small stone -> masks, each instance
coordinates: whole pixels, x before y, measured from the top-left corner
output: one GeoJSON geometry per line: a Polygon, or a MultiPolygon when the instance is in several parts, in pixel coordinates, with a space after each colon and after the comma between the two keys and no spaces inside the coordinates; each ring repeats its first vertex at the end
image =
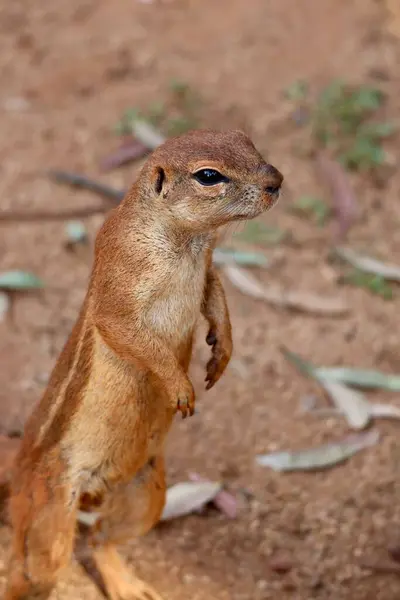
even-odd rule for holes
{"type": "Polygon", "coordinates": [[[291,570],[293,566],[293,562],[288,554],[282,551],[283,552],[278,552],[273,556],[269,562],[269,568],[273,571],[280,574],[285,574],[291,570]]]}

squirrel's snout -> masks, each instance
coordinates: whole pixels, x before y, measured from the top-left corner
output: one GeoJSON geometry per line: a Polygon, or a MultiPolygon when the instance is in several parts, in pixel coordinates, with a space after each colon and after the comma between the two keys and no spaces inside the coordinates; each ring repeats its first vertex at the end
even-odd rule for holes
{"type": "Polygon", "coordinates": [[[270,208],[275,205],[279,198],[281,188],[284,178],[280,171],[271,164],[265,164],[262,168],[263,173],[264,177],[264,183],[263,187],[265,195],[264,199],[268,208],[270,208]]]}
{"type": "Polygon", "coordinates": [[[266,164],[263,170],[265,173],[266,185],[264,185],[264,190],[268,197],[269,201],[273,204],[278,200],[283,180],[283,175],[272,165],[266,164]]]}
{"type": "Polygon", "coordinates": [[[271,164],[266,164],[262,166],[262,170],[266,178],[267,184],[265,187],[267,188],[269,187],[280,188],[283,182],[284,178],[280,171],[271,164]]]}

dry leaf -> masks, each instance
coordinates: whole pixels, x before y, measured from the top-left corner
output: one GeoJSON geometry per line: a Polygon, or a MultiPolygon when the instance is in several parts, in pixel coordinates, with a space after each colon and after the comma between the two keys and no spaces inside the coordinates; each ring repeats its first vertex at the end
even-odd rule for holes
{"type": "MultiPolygon", "coordinates": [[[[337,408],[326,408],[317,406],[317,399],[313,397],[307,397],[300,400],[300,412],[305,413],[311,413],[323,417],[330,417],[345,414],[337,408]]],[[[380,403],[372,403],[364,399],[367,404],[367,406],[369,417],[376,418],[391,418],[400,419],[400,408],[392,405],[380,403]]]]}
{"type": "Polygon", "coordinates": [[[380,403],[369,403],[369,409],[371,417],[382,418],[400,418],[400,408],[391,405],[380,403]]]}
{"type": "Polygon", "coordinates": [[[162,521],[169,520],[192,513],[204,507],[209,502],[214,499],[216,495],[221,489],[221,484],[212,482],[183,482],[172,486],[167,491],[167,498],[161,518],[162,521]]]}
{"type": "MultiPolygon", "coordinates": [[[[225,490],[221,489],[212,500],[213,504],[226,516],[232,519],[236,518],[238,510],[236,498],[232,494],[225,490]]],[[[189,474],[189,479],[193,481],[201,482],[205,482],[210,481],[195,473],[189,474]]]]}
{"type": "Polygon", "coordinates": [[[369,423],[371,416],[369,403],[360,392],[351,389],[340,383],[321,378],[317,376],[318,380],[327,392],[338,410],[344,415],[350,427],[357,430],[365,428],[369,423]]]}
{"type": "Polygon", "coordinates": [[[349,248],[341,247],[337,247],[335,250],[336,254],[342,259],[346,261],[355,268],[366,273],[377,275],[388,280],[400,282],[400,266],[389,263],[385,263],[370,257],[360,255],[349,248]]]}
{"type": "Polygon", "coordinates": [[[213,262],[218,266],[236,264],[234,263],[244,266],[256,266],[263,267],[267,266],[269,262],[265,256],[261,253],[255,252],[248,252],[224,248],[215,248],[213,255],[213,262]]]}
{"type": "Polygon", "coordinates": [[[380,389],[392,391],[400,391],[400,375],[389,375],[375,370],[361,369],[346,367],[319,367],[315,369],[320,377],[352,386],[369,389],[380,389]]]}
{"type": "Polygon", "coordinates": [[[261,284],[251,275],[242,269],[232,265],[228,265],[224,268],[224,272],[233,285],[239,289],[243,293],[252,297],[259,299],[264,299],[264,290],[261,284]]]}
{"type": "MultiPolygon", "coordinates": [[[[390,405],[369,402],[361,393],[351,389],[341,382],[341,378],[360,387],[364,384],[367,387],[382,387],[383,389],[398,390],[398,376],[391,376],[375,371],[345,368],[316,367],[292,351],[282,348],[282,352],[297,368],[302,373],[313,378],[320,383],[328,393],[333,401],[338,412],[346,417],[349,424],[355,429],[363,429],[372,417],[400,418],[400,409],[390,405]]],[[[315,408],[315,401],[307,398],[307,404],[303,402],[302,407],[303,412],[314,412],[326,416],[328,409],[320,408],[315,408]]]]}
{"type": "Polygon", "coordinates": [[[18,270],[13,270],[0,273],[0,289],[14,291],[23,291],[27,290],[43,288],[44,284],[37,276],[32,273],[18,270]]]}
{"type": "Polygon", "coordinates": [[[339,464],[343,462],[361,450],[376,444],[379,440],[380,436],[378,431],[369,431],[351,435],[338,442],[326,444],[318,447],[298,451],[276,452],[269,454],[256,456],[256,460],[259,465],[269,467],[276,471],[280,472],[301,470],[306,471],[324,469],[339,464]]]}
{"type": "Polygon", "coordinates": [[[341,316],[348,312],[348,308],[340,298],[328,298],[305,292],[287,291],[271,286],[265,287],[251,275],[242,269],[234,265],[225,265],[224,272],[231,282],[236,287],[243,293],[255,298],[264,300],[273,305],[310,313],[322,315],[341,316]]]}
{"type": "Polygon", "coordinates": [[[166,140],[166,138],[148,122],[140,119],[133,120],[131,125],[132,131],[136,138],[149,149],[153,150],[164,143],[166,140]]]}
{"type": "Polygon", "coordinates": [[[325,379],[362,388],[378,388],[393,391],[400,391],[400,375],[390,375],[377,371],[372,370],[347,367],[317,367],[305,360],[297,354],[283,347],[282,346],[281,350],[285,357],[293,363],[299,371],[307,375],[316,379],[325,379]]]}
{"type": "Polygon", "coordinates": [[[309,395],[300,399],[299,408],[299,413],[311,413],[317,415],[321,417],[333,417],[341,415],[339,411],[336,407],[318,407],[318,398],[309,395]]]}
{"type": "Polygon", "coordinates": [[[8,295],[6,293],[0,292],[0,323],[4,321],[5,319],[10,306],[10,299],[8,295]]]}

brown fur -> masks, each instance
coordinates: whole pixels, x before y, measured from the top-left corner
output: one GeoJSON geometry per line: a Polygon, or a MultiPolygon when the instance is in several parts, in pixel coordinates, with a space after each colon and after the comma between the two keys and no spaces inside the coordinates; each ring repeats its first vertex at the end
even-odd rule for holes
{"type": "Polygon", "coordinates": [[[27,424],[12,483],[11,512],[14,535],[6,600],[46,599],[62,569],[68,564],[73,548],[78,510],[100,510],[101,519],[81,536],[78,548],[84,564],[90,554],[108,596],[117,600],[159,599],[158,594],[130,574],[112,546],[132,535],[142,535],[159,520],[165,500],[163,444],[175,413],[193,414],[195,402],[194,391],[187,374],[196,324],[201,313],[210,324],[207,340],[213,351],[207,367],[207,389],[216,383],[227,366],[232,350],[231,327],[223,289],[211,259],[218,228],[235,220],[253,218],[274,204],[278,195],[270,189],[281,187],[282,175],[262,158],[248,138],[241,132],[196,131],[168,141],[151,155],[124,201],[108,217],[97,236],[94,265],[86,297],[79,318],[57,362],[44,395],[27,424]],[[205,188],[191,174],[204,167],[215,168],[230,180],[205,188]]]}

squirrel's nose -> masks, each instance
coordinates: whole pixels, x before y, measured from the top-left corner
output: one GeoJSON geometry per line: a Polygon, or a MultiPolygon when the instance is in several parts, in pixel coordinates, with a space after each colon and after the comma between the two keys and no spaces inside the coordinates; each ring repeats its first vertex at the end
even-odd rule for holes
{"type": "Polygon", "coordinates": [[[279,196],[281,186],[268,186],[265,188],[265,192],[270,195],[275,197],[279,196]]]}
{"type": "Polygon", "coordinates": [[[284,178],[280,171],[270,164],[265,164],[262,168],[265,177],[266,183],[264,189],[268,194],[275,195],[279,194],[280,189],[283,182],[284,178]]]}

